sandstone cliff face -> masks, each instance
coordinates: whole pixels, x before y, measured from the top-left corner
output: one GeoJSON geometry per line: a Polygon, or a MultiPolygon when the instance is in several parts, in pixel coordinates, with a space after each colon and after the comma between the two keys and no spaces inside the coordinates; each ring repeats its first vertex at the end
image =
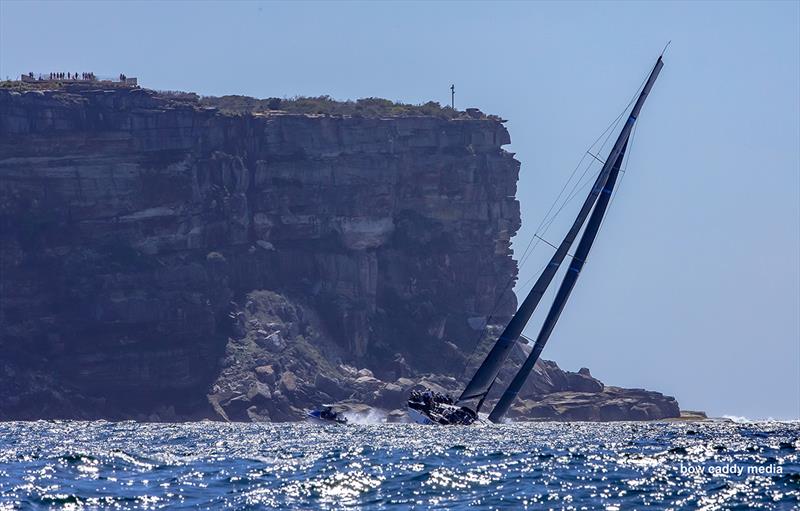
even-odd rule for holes
{"type": "MultiPolygon", "coordinates": [[[[419,384],[456,392],[479,355],[467,361],[490,315],[491,319],[483,349],[516,309],[516,298],[504,285],[517,274],[509,243],[521,223],[515,194],[520,163],[501,147],[511,140],[501,121],[481,114],[371,117],[295,114],[278,110],[230,116],[191,96],[173,97],[139,89],[67,89],[0,92],[0,418],[47,418],[297,420],[305,408],[323,402],[360,403],[387,410],[401,408],[409,390],[419,384]]],[[[552,419],[650,419],[678,415],[676,400],[657,393],[608,388],[585,372],[563,372],[553,362],[540,362],[514,411],[517,416],[552,419]]],[[[519,346],[511,358],[518,364],[526,354],[519,346]]],[[[511,366],[500,378],[509,381],[511,366]]]]}
{"type": "MultiPolygon", "coordinates": [[[[508,244],[519,225],[519,207],[514,197],[519,163],[500,147],[510,141],[503,124],[488,118],[444,120],[432,117],[362,118],[280,114],[232,116],[140,89],[0,92],[0,203],[2,279],[1,343],[4,385],[12,399],[1,404],[2,416],[56,414],[90,415],[145,413],[162,404],[200,415],[207,387],[216,377],[238,305],[251,290],[275,289],[311,310],[326,330],[326,342],[339,348],[342,362],[384,370],[384,360],[402,359],[416,370],[448,372],[451,361],[441,356],[444,344],[475,342],[469,319],[487,316],[515,267],[508,244]],[[23,396],[41,390],[39,398],[23,396]]],[[[515,299],[510,294],[496,317],[502,319],[514,311],[515,299]]]]}

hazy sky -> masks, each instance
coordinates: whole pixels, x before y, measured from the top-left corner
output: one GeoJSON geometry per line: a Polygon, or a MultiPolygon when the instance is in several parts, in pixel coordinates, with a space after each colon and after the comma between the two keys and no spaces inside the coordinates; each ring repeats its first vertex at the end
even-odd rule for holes
{"type": "MultiPolygon", "coordinates": [[[[41,3],[0,1],[0,76],[18,77],[21,72],[78,71],[136,76],[145,87],[196,91],[206,95],[241,94],[263,97],[328,94],[341,99],[377,96],[408,102],[449,101],[449,85],[455,82],[457,107],[474,106],[507,119],[513,143],[508,147],[522,163],[519,193],[524,225],[514,242],[519,254],[587,147],[619,113],[641,82],[665,43],[672,39],[663,70],[642,113],[625,177],[584,272],[543,356],[573,370],[586,365],[605,383],[658,390],[676,396],[684,409],[703,409],[714,415],[800,418],[800,10],[798,2],[711,3],[647,2],[599,3],[233,3],[41,3]]],[[[552,250],[542,244],[521,270],[521,284],[535,274],[552,250]]],[[[546,235],[557,242],[578,206],[576,200],[546,235]]],[[[535,323],[526,333],[536,335],[535,323]]]]}

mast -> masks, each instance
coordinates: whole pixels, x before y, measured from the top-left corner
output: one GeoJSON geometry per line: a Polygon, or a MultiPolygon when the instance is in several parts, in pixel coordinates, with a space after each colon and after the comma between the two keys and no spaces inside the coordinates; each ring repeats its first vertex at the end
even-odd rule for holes
{"type": "Polygon", "coordinates": [[[556,273],[581,229],[612,171],[613,164],[621,153],[643,104],[663,64],[661,57],[659,57],[644,87],[590,192],[582,206],[573,224],[521,305],[506,327],[485,359],[458,399],[459,403],[475,399],[479,400],[475,410],[478,411],[495,380],[502,366],[553,279],[556,273]]]}
{"type": "Polygon", "coordinates": [[[602,188],[603,193],[597,201],[594,210],[580,241],[578,247],[546,318],[531,352],[511,383],[489,416],[493,422],[499,422],[503,418],[527,379],[549,338],[575,284],[598,232],[610,199],[620,168],[631,130],[652,87],[663,65],[661,57],[659,57],[644,87],[603,168],[610,167],[610,173],[602,188]]]}

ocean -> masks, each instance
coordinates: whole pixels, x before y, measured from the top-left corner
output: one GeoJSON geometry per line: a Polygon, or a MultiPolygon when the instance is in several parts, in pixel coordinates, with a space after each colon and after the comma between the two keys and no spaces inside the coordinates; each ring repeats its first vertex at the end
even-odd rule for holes
{"type": "Polygon", "coordinates": [[[439,427],[402,424],[365,424],[320,426],[306,423],[265,424],[204,422],[173,424],[125,422],[36,421],[0,423],[0,509],[549,509],[654,510],[677,509],[800,509],[800,422],[714,423],[524,423],[479,427],[439,427]]]}

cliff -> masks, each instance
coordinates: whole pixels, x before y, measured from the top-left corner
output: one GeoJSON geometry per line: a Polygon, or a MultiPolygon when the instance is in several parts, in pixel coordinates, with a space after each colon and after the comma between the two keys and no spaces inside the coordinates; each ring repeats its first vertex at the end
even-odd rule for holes
{"type": "MultiPolygon", "coordinates": [[[[0,418],[88,418],[286,420],[299,418],[302,408],[324,401],[351,400],[391,409],[398,407],[409,388],[421,381],[455,388],[487,318],[491,317],[490,333],[513,314],[517,299],[503,286],[517,274],[509,243],[521,223],[515,194],[520,163],[501,147],[511,141],[501,120],[481,114],[397,109],[381,103],[365,112],[313,113],[288,105],[240,111],[191,95],[170,95],[137,88],[60,87],[36,90],[0,89],[0,351],[0,418]]],[[[530,416],[571,418],[560,405],[536,401],[555,392],[593,392],[592,406],[615,398],[589,375],[540,388],[542,377],[531,383],[516,412],[530,416]]],[[[677,414],[675,401],[652,392],[617,408],[608,418],[654,418],[677,414]],[[639,417],[631,409],[645,403],[655,406],[639,417]]],[[[576,376],[547,365],[546,374],[576,376]]]]}

